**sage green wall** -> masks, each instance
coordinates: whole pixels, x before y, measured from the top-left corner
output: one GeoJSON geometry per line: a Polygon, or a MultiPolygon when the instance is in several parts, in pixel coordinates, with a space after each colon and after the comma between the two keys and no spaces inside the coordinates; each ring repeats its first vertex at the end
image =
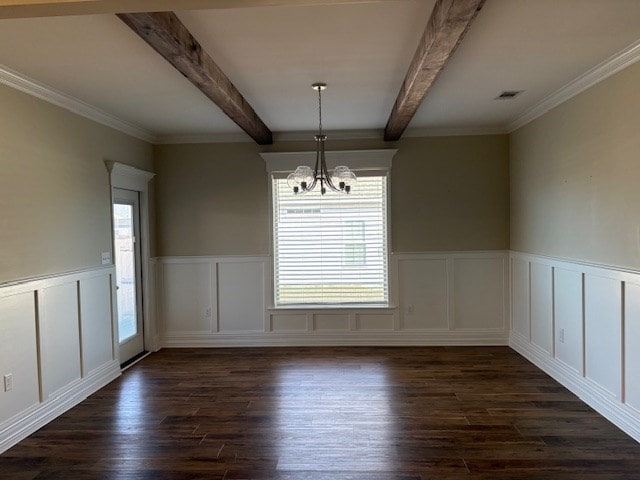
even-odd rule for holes
{"type": "Polygon", "coordinates": [[[511,135],[511,246],[513,250],[638,269],[640,261],[640,63],[636,63],[557,107],[511,135]]]}
{"type": "Polygon", "coordinates": [[[215,255],[264,254],[269,252],[269,211],[267,175],[264,162],[258,153],[259,148],[255,143],[216,144],[156,145],[155,154],[157,201],[157,246],[159,256],[184,255],[215,255]]]}
{"type": "Polygon", "coordinates": [[[504,135],[489,136],[468,136],[411,138],[401,141],[399,150],[394,160],[392,171],[391,206],[391,218],[393,250],[397,252],[483,250],[509,249],[509,204],[508,137],[504,135]]]}
{"type": "Polygon", "coordinates": [[[138,140],[11,88],[0,85],[0,226],[0,283],[97,266],[101,264],[101,251],[111,251],[111,224],[109,176],[103,161],[112,160],[149,170],[153,167],[153,148],[148,143],[138,140]]]}
{"type": "MultiPolygon", "coordinates": [[[[330,144],[332,150],[398,147],[391,174],[391,212],[392,246],[395,252],[475,250],[507,249],[509,244],[508,171],[508,139],[506,135],[440,137],[405,139],[394,145],[378,141],[335,141],[330,144]]],[[[160,145],[155,148],[157,199],[157,242],[159,256],[191,255],[268,254],[270,249],[268,179],[264,161],[259,155],[260,147],[251,143],[233,144],[206,144],[160,145]]],[[[313,142],[288,142],[265,147],[263,151],[299,151],[313,149],[313,142]]]]}

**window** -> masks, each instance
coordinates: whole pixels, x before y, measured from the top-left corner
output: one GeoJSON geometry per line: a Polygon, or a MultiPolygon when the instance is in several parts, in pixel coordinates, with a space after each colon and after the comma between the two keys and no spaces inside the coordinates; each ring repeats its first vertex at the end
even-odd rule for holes
{"type": "Polygon", "coordinates": [[[318,190],[302,195],[295,195],[284,178],[273,178],[273,195],[275,287],[275,306],[369,304],[386,305],[388,301],[387,232],[387,177],[379,173],[375,176],[360,175],[351,193],[346,195],[329,192],[323,197],[318,190]]]}

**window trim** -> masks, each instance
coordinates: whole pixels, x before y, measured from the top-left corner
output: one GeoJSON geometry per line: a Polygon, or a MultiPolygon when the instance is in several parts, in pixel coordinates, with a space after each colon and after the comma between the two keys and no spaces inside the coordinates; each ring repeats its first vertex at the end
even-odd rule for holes
{"type": "Polygon", "coordinates": [[[385,176],[387,196],[386,202],[387,270],[387,281],[388,295],[387,304],[321,304],[275,305],[275,258],[274,231],[273,178],[284,178],[300,165],[314,165],[316,156],[316,151],[298,152],[264,152],[259,154],[265,161],[267,173],[269,212],[269,253],[270,259],[269,266],[270,270],[269,279],[269,303],[268,310],[295,310],[304,311],[321,310],[386,309],[393,309],[395,295],[391,259],[392,251],[391,218],[391,173],[392,161],[398,149],[377,149],[367,150],[326,151],[327,167],[331,169],[338,165],[348,165],[358,176],[385,176]]]}

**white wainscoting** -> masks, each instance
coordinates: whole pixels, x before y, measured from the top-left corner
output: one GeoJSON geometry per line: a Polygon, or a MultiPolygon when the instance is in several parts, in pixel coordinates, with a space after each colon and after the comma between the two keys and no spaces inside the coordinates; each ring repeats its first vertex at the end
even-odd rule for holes
{"type": "Polygon", "coordinates": [[[534,255],[512,252],[510,257],[512,322],[510,346],[538,366],[635,439],[640,442],[640,273],[627,270],[534,255]]]}
{"type": "Polygon", "coordinates": [[[156,259],[157,308],[161,345],[165,347],[226,346],[255,346],[354,345],[506,345],[508,341],[508,252],[500,251],[397,254],[391,256],[390,267],[391,306],[386,308],[332,308],[326,309],[272,308],[271,256],[163,257],[156,259]]]}
{"type": "Polygon", "coordinates": [[[115,288],[115,268],[108,266],[0,286],[0,376],[0,453],[9,448],[120,375],[120,369],[117,357],[117,327],[112,306],[115,288]],[[13,376],[13,388],[6,392],[1,377],[8,374],[13,376]]]}

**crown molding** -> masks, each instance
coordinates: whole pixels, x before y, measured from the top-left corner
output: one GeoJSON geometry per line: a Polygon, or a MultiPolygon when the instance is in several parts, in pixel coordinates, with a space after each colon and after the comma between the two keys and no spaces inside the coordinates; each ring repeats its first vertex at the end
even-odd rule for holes
{"type": "Polygon", "coordinates": [[[506,130],[510,133],[520,128],[546,113],[552,109],[591,87],[640,60],[640,40],[639,40],[594,67],[543,99],[507,125],[506,130]]]}
{"type": "MultiPolygon", "coordinates": [[[[422,127],[407,129],[402,138],[408,138],[442,136],[496,135],[509,133],[504,127],[498,126],[488,127],[454,127],[444,128],[422,127]]],[[[166,135],[156,138],[156,144],[183,144],[206,143],[253,143],[252,139],[242,131],[238,133],[183,135],[166,135]]],[[[347,130],[325,131],[329,141],[352,140],[383,140],[384,129],[363,129],[359,130],[347,130]]],[[[273,132],[274,143],[283,142],[312,141],[317,131],[293,131],[289,132],[273,132]]]]}
{"type": "Polygon", "coordinates": [[[155,144],[161,145],[166,144],[179,144],[224,143],[255,143],[255,141],[247,134],[243,132],[235,132],[237,133],[205,134],[187,134],[165,135],[158,136],[156,139],[155,144]]]}
{"type": "Polygon", "coordinates": [[[422,127],[408,128],[401,137],[404,138],[431,137],[448,136],[462,136],[485,135],[499,135],[508,133],[504,127],[500,126],[477,126],[475,127],[422,127]]]}
{"type": "Polygon", "coordinates": [[[76,114],[139,139],[152,143],[156,141],[155,135],[139,126],[120,119],[89,104],[44,84],[27,77],[0,64],[0,83],[70,111],[76,114]]]}

